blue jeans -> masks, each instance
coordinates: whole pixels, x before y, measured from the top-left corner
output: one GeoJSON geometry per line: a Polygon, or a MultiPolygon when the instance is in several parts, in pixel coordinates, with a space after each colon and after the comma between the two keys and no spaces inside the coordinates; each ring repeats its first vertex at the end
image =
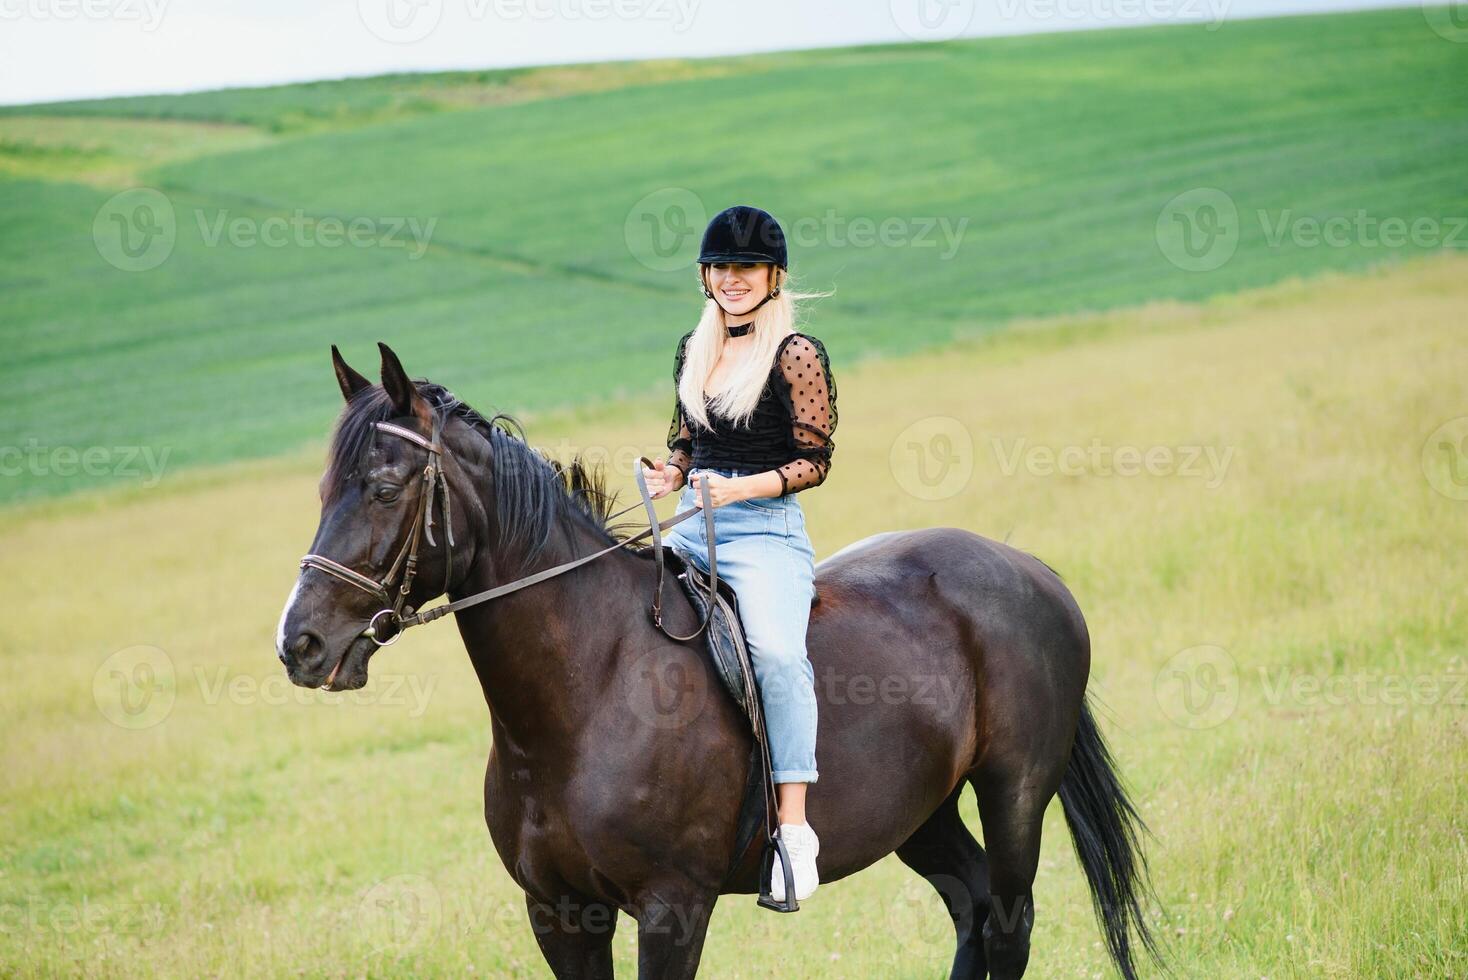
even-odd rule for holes
{"type": "MultiPolygon", "coordinates": [[[[760,685],[775,782],[816,782],[818,777],[815,758],[817,719],[813,668],[807,656],[806,636],[814,590],[814,552],[806,531],[803,512],[794,495],[777,498],[756,498],[715,507],[714,514],[719,576],[734,588],[751,660],[760,685]]],[[[707,532],[702,514],[686,519],[668,531],[665,541],[708,573],[707,532]]],[[[693,468],[690,473],[709,472],[729,476],[747,475],[756,471],[722,468],[693,468]]],[[[679,512],[695,506],[695,493],[686,485],[678,501],[679,512]]]]}

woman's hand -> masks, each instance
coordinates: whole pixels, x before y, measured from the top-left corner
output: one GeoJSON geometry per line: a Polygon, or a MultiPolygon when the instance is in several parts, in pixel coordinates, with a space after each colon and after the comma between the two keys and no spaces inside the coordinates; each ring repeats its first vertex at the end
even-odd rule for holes
{"type": "Polygon", "coordinates": [[[699,471],[692,474],[690,484],[694,490],[694,505],[702,508],[701,484],[707,482],[711,503],[714,508],[745,499],[749,496],[745,491],[747,485],[742,477],[730,477],[719,474],[699,471]]]}
{"type": "Polygon", "coordinates": [[[651,499],[658,499],[680,488],[683,477],[682,472],[677,466],[668,466],[660,455],[654,461],[653,469],[643,466],[642,471],[651,499]]]}

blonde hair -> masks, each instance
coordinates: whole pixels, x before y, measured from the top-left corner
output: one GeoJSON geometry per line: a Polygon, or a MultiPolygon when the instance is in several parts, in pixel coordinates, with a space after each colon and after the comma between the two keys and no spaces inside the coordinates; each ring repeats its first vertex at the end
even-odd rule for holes
{"type": "MultiPolygon", "coordinates": [[[[772,265],[772,286],[778,284],[780,292],[757,311],[753,320],[752,343],[744,360],[728,377],[723,389],[710,397],[711,408],[739,425],[747,425],[759,401],[781,341],[796,329],[796,301],[828,295],[821,293],[797,293],[792,290],[789,275],[772,265]]],[[[682,371],[677,383],[677,392],[686,416],[706,428],[711,427],[704,400],[707,380],[723,353],[727,341],[724,311],[714,299],[707,299],[699,322],[686,344],[682,371]]],[[[705,269],[700,267],[700,280],[704,281],[705,269]]]]}

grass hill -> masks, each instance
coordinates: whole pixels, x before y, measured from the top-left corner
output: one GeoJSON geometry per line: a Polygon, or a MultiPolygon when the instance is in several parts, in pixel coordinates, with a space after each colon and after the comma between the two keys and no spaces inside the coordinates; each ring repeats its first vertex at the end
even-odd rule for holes
{"type": "MultiPolygon", "coordinates": [[[[1120,308],[1152,300],[1195,300],[1296,276],[1351,269],[1468,242],[1452,220],[1467,213],[1468,49],[1434,35],[1416,9],[1345,15],[1026,37],[679,62],[412,76],[8,109],[0,113],[0,385],[10,394],[0,444],[37,447],[148,447],[178,466],[279,453],[319,437],[336,407],[325,352],[334,341],[360,362],[385,338],[415,365],[478,405],[528,413],[660,390],[670,398],[672,343],[697,313],[690,263],[702,219],[731,202],[757,201],[792,229],[794,266],[805,286],[835,292],[812,308],[809,324],[839,364],[936,345],[1020,318],[1120,308]],[[1386,220],[1428,230],[1391,245],[1370,230],[1386,220]],[[1309,230],[1334,218],[1345,236],[1326,244],[1309,230]]],[[[52,470],[0,480],[0,501],[37,497],[117,479],[114,473],[59,475],[52,470]]]]}
{"type": "MultiPolygon", "coordinates": [[[[1464,843],[1468,610],[1460,585],[1468,576],[1468,470],[1438,450],[1465,431],[1462,382],[1468,367],[1460,314],[1468,300],[1468,258],[1442,257],[1375,273],[1290,284],[1197,305],[1174,304],[1014,331],[852,368],[842,399],[849,433],[828,481],[803,501],[817,555],[891,528],[959,525],[1035,552],[1062,572],[1087,616],[1094,647],[1091,679],[1118,762],[1153,833],[1147,849],[1166,915],[1157,921],[1175,977],[1462,978],[1468,970],[1468,850],[1464,843]],[[1127,446],[1147,464],[1118,465],[1127,446]],[[1087,451],[1063,468],[1067,446],[1087,451]]],[[[452,625],[423,628],[375,658],[369,687],[347,696],[290,688],[272,651],[274,625],[315,526],[319,452],[199,471],[146,494],[83,495],[0,511],[0,575],[18,591],[23,615],[0,616],[0,745],[1,962],[15,975],[200,976],[545,976],[520,894],[483,829],[483,771],[491,735],[479,686],[452,625]]],[[[954,934],[937,893],[892,856],[867,871],[825,886],[796,916],[770,916],[745,895],[721,899],[703,957],[707,977],[946,977],[954,934]]],[[[1113,977],[1057,804],[1046,817],[1029,976],[1113,977]]],[[[662,399],[637,399],[598,419],[543,418],[536,434],[605,446],[629,445],[659,427],[662,399]]],[[[635,924],[623,915],[615,945],[619,976],[635,973],[635,924]]]]}

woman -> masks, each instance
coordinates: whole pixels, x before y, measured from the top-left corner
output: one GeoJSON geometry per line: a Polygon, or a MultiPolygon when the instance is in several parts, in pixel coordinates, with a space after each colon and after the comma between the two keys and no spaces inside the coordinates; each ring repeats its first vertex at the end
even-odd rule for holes
{"type": "MultiPolygon", "coordinates": [[[[777,790],[781,831],[791,863],[797,901],[816,890],[818,838],[805,819],[806,788],[817,779],[815,752],[817,720],[813,669],[807,657],[805,641],[814,587],[813,551],[795,493],[821,484],[831,466],[836,393],[825,349],[817,338],[793,331],[796,296],[786,288],[788,260],[783,230],[771,215],[754,207],[736,206],[716,215],[704,234],[699,259],[700,280],[707,302],[698,326],[680,339],[675,364],[677,395],[668,445],[672,455],[644,471],[650,494],[657,498],[682,487],[681,509],[701,505],[700,487],[707,483],[714,515],[719,572],[734,588],[762,697],[777,790]]],[[[707,530],[702,519],[675,525],[667,540],[707,571],[707,530]]],[[[771,882],[772,897],[784,900],[783,869],[777,856],[771,882]]]]}

